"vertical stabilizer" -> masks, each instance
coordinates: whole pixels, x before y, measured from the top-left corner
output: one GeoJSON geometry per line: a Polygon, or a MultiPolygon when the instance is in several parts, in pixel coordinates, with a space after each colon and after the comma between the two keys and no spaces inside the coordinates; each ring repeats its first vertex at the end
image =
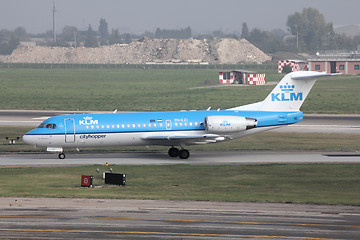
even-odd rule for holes
{"type": "Polygon", "coordinates": [[[328,74],[320,72],[306,71],[296,71],[298,72],[293,72],[286,75],[283,78],[276,86],[268,96],[261,102],[256,103],[242,106],[230,109],[228,110],[247,110],[270,111],[298,111],[308,95],[314,84],[318,78],[323,77],[334,75],[335,74],[328,74]]]}

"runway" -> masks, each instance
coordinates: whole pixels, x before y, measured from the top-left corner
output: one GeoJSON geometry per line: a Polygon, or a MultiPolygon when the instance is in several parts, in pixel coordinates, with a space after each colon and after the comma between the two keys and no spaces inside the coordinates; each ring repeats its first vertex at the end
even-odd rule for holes
{"type": "Polygon", "coordinates": [[[240,151],[213,151],[208,152],[198,151],[200,152],[192,151],[190,159],[183,160],[178,158],[170,158],[166,152],[134,152],[98,153],[68,153],[66,159],[58,159],[57,154],[45,153],[36,154],[32,153],[8,154],[0,154],[0,166],[6,167],[13,166],[52,166],[75,165],[105,164],[128,165],[143,165],[186,164],[262,164],[285,163],[360,163],[360,153],[332,152],[287,152],[255,151],[248,152],[240,151]]]}
{"type": "MultiPolygon", "coordinates": [[[[265,203],[244,203],[175,201],[89,199],[15,198],[10,198],[0,198],[0,238],[87,239],[278,239],[301,239],[328,240],[359,239],[360,233],[360,206],[332,206],[265,203]]],[[[66,159],[60,160],[55,153],[34,153],[0,154],[0,168],[22,167],[78,165],[100,164],[135,165],[190,164],[262,164],[285,163],[360,163],[360,153],[330,152],[284,152],[260,151],[221,151],[211,152],[191,151],[191,159],[185,160],[169,158],[166,152],[147,152],[87,153],[68,153],[66,159]]],[[[304,120],[298,124],[275,130],[282,132],[311,132],[360,134],[360,117],[356,115],[329,116],[325,115],[306,115],[304,120]]],[[[35,127],[48,117],[61,114],[65,112],[13,111],[0,111],[0,126],[18,126],[35,127]]],[[[91,189],[81,189],[88,192],[91,197],[91,189]]]]}
{"type": "Polygon", "coordinates": [[[265,203],[235,203],[213,202],[132,200],[74,199],[20,198],[0,198],[0,237],[13,238],[82,239],[303,239],[326,240],[359,239],[360,231],[360,207],[342,206],[323,206],[265,203]]]}

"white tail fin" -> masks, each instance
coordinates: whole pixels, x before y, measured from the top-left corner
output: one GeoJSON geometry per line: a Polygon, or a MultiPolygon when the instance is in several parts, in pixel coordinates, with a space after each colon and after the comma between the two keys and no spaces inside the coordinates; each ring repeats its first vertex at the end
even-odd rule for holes
{"type": "Polygon", "coordinates": [[[293,72],[286,75],[283,78],[272,91],[263,101],[252,104],[236,107],[228,110],[246,110],[269,111],[298,111],[305,100],[317,79],[321,77],[331,76],[336,74],[329,74],[321,72],[305,71],[296,71],[298,72],[293,72]]]}

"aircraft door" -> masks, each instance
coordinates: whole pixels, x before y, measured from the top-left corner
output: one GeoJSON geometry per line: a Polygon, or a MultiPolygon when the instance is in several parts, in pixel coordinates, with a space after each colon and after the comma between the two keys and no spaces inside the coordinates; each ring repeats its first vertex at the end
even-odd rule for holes
{"type": "Polygon", "coordinates": [[[68,143],[74,143],[75,141],[75,122],[73,118],[66,118],[65,120],[64,118],[65,132],[65,142],[68,143]]]}
{"type": "Polygon", "coordinates": [[[166,120],[166,130],[171,130],[172,128],[172,124],[171,120],[166,120]]]}

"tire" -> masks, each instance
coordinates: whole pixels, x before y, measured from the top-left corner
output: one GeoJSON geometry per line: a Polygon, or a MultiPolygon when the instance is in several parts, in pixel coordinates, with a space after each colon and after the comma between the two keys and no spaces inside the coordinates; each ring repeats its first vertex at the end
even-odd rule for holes
{"type": "Polygon", "coordinates": [[[65,159],[65,157],[66,157],[64,153],[60,153],[58,156],[59,159],[65,159]]]}
{"type": "Polygon", "coordinates": [[[172,157],[178,157],[179,155],[179,149],[173,147],[169,149],[168,152],[169,156],[172,157]]]}
{"type": "Polygon", "coordinates": [[[190,155],[189,151],[185,149],[183,149],[179,151],[179,158],[182,159],[188,159],[190,155]]]}

